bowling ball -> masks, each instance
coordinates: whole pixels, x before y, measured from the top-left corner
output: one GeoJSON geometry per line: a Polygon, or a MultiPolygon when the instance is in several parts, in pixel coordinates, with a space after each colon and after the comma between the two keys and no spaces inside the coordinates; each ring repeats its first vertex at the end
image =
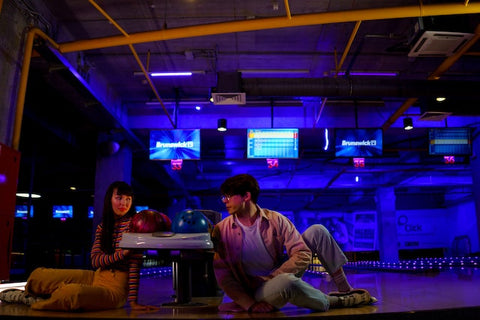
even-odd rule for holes
{"type": "Polygon", "coordinates": [[[211,232],[213,225],[211,222],[202,212],[190,209],[186,209],[178,213],[177,213],[172,222],[172,231],[176,233],[206,233],[211,232]]]}
{"type": "Polygon", "coordinates": [[[159,231],[170,231],[172,222],[168,216],[158,211],[151,209],[143,210],[138,212],[132,217],[131,221],[130,232],[141,233],[151,233],[159,231]]]}

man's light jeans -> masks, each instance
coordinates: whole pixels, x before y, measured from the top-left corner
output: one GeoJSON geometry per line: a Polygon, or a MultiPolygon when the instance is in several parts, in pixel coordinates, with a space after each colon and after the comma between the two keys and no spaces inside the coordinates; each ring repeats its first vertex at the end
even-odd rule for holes
{"type": "Polygon", "coordinates": [[[330,304],[327,295],[319,290],[314,288],[306,282],[292,274],[281,274],[264,283],[255,293],[255,301],[264,301],[274,306],[278,309],[284,306],[288,302],[297,306],[319,311],[328,311],[330,304]]]}
{"type": "MultiPolygon", "coordinates": [[[[328,296],[320,290],[316,289],[296,275],[290,274],[281,274],[264,283],[255,293],[255,301],[264,301],[274,306],[279,309],[288,303],[298,306],[320,311],[327,311],[330,306],[328,296]]],[[[329,274],[333,273],[346,263],[347,259],[343,252],[325,227],[319,224],[315,224],[306,229],[302,236],[304,240],[313,253],[317,255],[322,264],[329,274]]]]}

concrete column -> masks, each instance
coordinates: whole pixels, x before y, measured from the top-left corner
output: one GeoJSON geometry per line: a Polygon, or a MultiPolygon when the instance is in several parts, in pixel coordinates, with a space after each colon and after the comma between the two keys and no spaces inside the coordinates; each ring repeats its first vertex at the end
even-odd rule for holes
{"type": "Polygon", "coordinates": [[[381,261],[398,261],[399,257],[398,250],[398,238],[396,226],[396,220],[395,199],[396,199],[393,187],[388,187],[384,188],[378,188],[376,192],[377,223],[378,235],[378,246],[381,261]]]}
{"type": "MultiPolygon", "coordinates": [[[[96,167],[95,182],[94,216],[93,221],[93,231],[95,231],[96,226],[102,221],[102,215],[103,205],[105,193],[111,183],[118,180],[124,181],[131,184],[132,160],[132,152],[129,146],[125,144],[126,145],[121,145],[119,149],[113,153],[102,150],[98,152],[96,167]]],[[[113,147],[111,151],[116,150],[113,147]]]]}
{"type": "MultiPolygon", "coordinates": [[[[471,168],[472,174],[472,184],[473,200],[475,205],[476,217],[476,223],[477,231],[478,243],[480,243],[480,145],[479,141],[473,141],[473,154],[470,161],[471,168]]],[[[478,132],[474,132],[472,136],[474,137],[478,136],[478,132]]]]}

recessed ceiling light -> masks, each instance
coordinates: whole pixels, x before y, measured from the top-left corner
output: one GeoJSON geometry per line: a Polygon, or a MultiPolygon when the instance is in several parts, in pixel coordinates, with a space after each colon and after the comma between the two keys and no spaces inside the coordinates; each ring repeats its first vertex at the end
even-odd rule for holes
{"type": "MultiPolygon", "coordinates": [[[[28,193],[16,193],[17,198],[18,197],[25,198],[29,198],[30,196],[30,194],[28,193]]],[[[32,192],[31,197],[32,199],[36,199],[41,198],[41,195],[37,194],[33,194],[32,192]]]]}

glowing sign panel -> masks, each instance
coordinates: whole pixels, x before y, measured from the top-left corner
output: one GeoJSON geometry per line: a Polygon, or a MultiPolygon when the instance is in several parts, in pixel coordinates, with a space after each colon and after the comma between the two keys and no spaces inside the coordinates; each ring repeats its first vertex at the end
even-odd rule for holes
{"type": "Polygon", "coordinates": [[[429,130],[429,155],[442,155],[446,156],[465,155],[472,155],[472,145],[471,128],[433,128],[429,130]]]}
{"type": "Polygon", "coordinates": [[[364,128],[360,129],[356,128],[340,128],[335,130],[335,153],[336,157],[368,157],[381,156],[383,153],[383,133],[382,129],[376,128],[364,128]]]}
{"type": "Polygon", "coordinates": [[[299,151],[298,136],[298,129],[247,129],[247,158],[251,159],[256,158],[264,159],[281,158],[298,158],[299,151]]]}
{"type": "Polygon", "coordinates": [[[188,160],[200,160],[200,129],[185,130],[178,129],[174,130],[166,130],[150,131],[150,149],[149,160],[173,160],[177,159],[188,160]]]}

